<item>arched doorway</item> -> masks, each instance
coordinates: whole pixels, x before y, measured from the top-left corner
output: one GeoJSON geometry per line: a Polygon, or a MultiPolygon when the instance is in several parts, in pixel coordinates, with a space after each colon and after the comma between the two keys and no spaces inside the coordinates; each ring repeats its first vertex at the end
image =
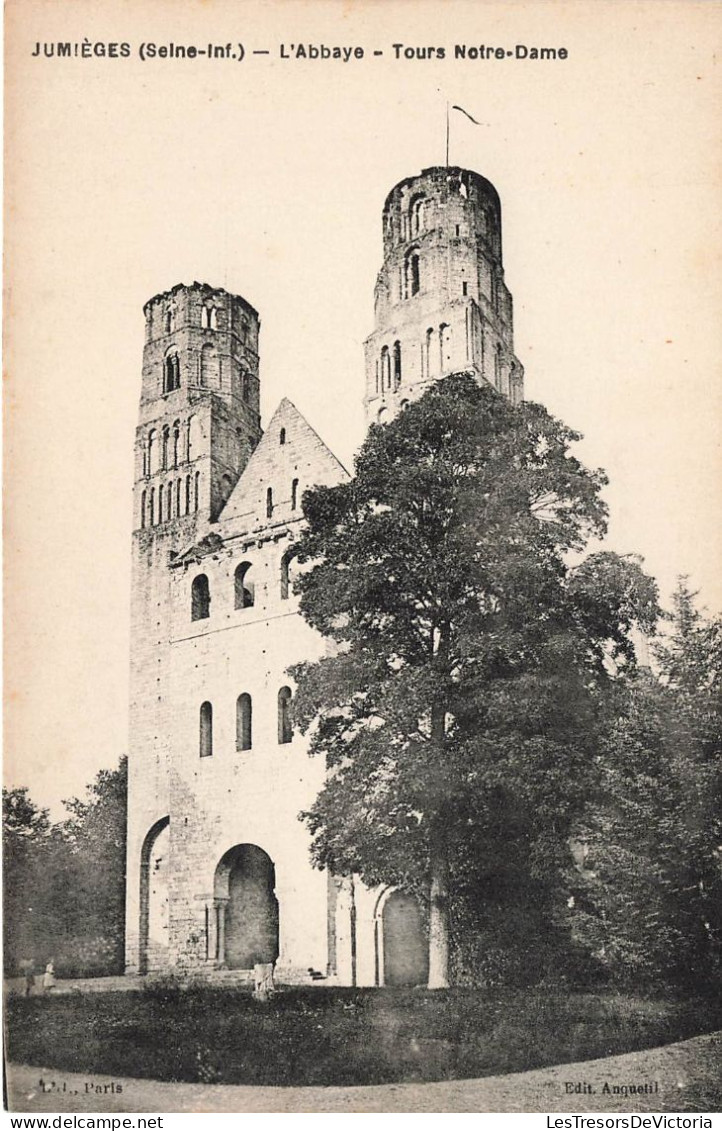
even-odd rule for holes
{"type": "Polygon", "coordinates": [[[169,936],[168,860],[169,852],[169,817],[165,816],[153,824],[144,839],[141,851],[140,876],[139,931],[139,972],[144,975],[150,969],[156,969],[164,966],[167,959],[169,936]]]}
{"type": "Polygon", "coordinates": [[[219,960],[229,968],[250,969],[257,963],[275,962],[279,954],[278,937],[279,928],[278,903],[275,894],[275,868],[268,854],[256,845],[245,844],[235,846],[224,854],[216,869],[213,895],[218,903],[225,906],[222,939],[219,943],[219,960]]]}
{"type": "Polygon", "coordinates": [[[383,964],[379,980],[386,986],[416,985],[425,984],[428,980],[428,939],[419,903],[413,895],[399,891],[392,891],[382,897],[377,912],[377,923],[381,930],[377,932],[377,944],[383,964]]]}

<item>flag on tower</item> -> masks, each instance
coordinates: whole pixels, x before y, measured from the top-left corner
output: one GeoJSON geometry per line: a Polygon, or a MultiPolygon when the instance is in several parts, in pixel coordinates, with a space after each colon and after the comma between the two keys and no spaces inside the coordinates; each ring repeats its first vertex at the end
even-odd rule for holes
{"type": "Polygon", "coordinates": [[[464,114],[472,123],[478,125],[482,125],[477,120],[462,107],[457,105],[453,105],[451,109],[457,110],[464,114]]]}

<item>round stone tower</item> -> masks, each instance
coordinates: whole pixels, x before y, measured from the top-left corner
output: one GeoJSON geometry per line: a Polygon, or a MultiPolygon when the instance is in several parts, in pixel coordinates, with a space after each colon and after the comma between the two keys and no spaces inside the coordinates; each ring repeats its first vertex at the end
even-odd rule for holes
{"type": "Polygon", "coordinates": [[[494,186],[479,174],[456,167],[427,168],[420,175],[403,180],[390,191],[383,208],[383,263],[375,287],[375,329],[366,342],[366,410],[368,423],[388,420],[411,399],[419,396],[429,383],[453,372],[471,372],[517,402],[523,397],[523,368],[514,353],[512,299],[503,276],[500,200],[494,186]]]}

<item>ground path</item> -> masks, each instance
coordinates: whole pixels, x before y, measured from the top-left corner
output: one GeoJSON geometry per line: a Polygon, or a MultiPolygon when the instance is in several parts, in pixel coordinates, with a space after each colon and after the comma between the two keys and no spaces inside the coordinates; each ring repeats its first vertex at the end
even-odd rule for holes
{"type": "Polygon", "coordinates": [[[107,1079],[13,1064],[7,1065],[9,1110],[19,1112],[307,1112],[553,1112],[717,1112],[722,1106],[722,1031],[664,1047],[590,1061],[501,1076],[438,1083],[339,1088],[335,1087],[285,1088],[162,1083],[138,1079],[107,1079]],[[625,1097],[612,1089],[646,1084],[659,1090],[625,1097]],[[591,1086],[593,1093],[567,1093],[566,1084],[591,1086]],[[39,1079],[56,1083],[55,1092],[43,1093],[39,1079]],[[100,1096],[91,1090],[100,1087],[100,1096]],[[110,1092],[111,1081],[117,1091],[110,1092]]]}

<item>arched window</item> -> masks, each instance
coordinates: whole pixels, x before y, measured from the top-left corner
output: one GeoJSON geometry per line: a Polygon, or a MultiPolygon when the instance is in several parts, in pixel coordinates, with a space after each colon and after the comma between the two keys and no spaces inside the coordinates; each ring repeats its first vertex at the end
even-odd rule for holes
{"type": "Polygon", "coordinates": [[[147,444],[147,474],[152,475],[157,469],[157,434],[155,430],[151,430],[148,435],[147,444]]]}
{"type": "Polygon", "coordinates": [[[273,492],[271,487],[268,487],[266,493],[266,518],[272,518],[274,506],[273,501],[273,492]]]}
{"type": "Polygon", "coordinates": [[[208,757],[213,755],[213,713],[212,704],[207,701],[200,706],[199,727],[199,751],[200,757],[208,757]]]}
{"type": "Polygon", "coordinates": [[[149,501],[149,525],[152,527],[155,521],[155,489],[151,488],[150,492],[149,501]]]}
{"type": "Polygon", "coordinates": [[[242,398],[247,404],[250,400],[250,378],[248,372],[243,372],[242,377],[242,398]]]}
{"type": "Polygon", "coordinates": [[[146,524],[147,491],[143,490],[141,497],[141,528],[145,528],[146,524]]]}
{"type": "Polygon", "coordinates": [[[286,744],[291,742],[293,737],[293,732],[291,718],[291,704],[292,694],[291,689],[287,686],[283,686],[278,693],[278,740],[279,744],[286,744]]]}
{"type": "Polygon", "coordinates": [[[180,443],[180,425],[179,421],[175,421],[173,427],[173,467],[177,468],[179,463],[180,455],[179,447],[180,443]]]}
{"type": "Polygon", "coordinates": [[[283,555],[281,559],[280,586],[280,596],[282,600],[287,600],[293,593],[293,575],[292,564],[296,558],[293,549],[288,549],[283,555]]]}
{"type": "Polygon", "coordinates": [[[191,477],[186,475],[185,484],[185,513],[187,516],[190,512],[191,481],[191,477]]]}
{"type": "Polygon", "coordinates": [[[384,346],[381,351],[381,392],[390,387],[391,383],[391,376],[390,355],[388,346],[384,346]]]}
{"type": "Polygon", "coordinates": [[[166,490],[166,520],[172,520],[173,493],[173,486],[172,482],[168,482],[166,490]]]}
{"type": "Polygon", "coordinates": [[[253,581],[248,576],[251,569],[251,563],[247,562],[243,562],[236,567],[234,575],[234,605],[236,609],[242,609],[254,606],[254,597],[255,589],[253,581]]]}
{"type": "Polygon", "coordinates": [[[199,509],[200,485],[200,472],[196,472],[195,476],[194,491],[194,509],[196,513],[199,509]]]}
{"type": "Polygon", "coordinates": [[[394,342],[393,351],[393,381],[394,389],[396,389],[400,386],[402,373],[401,356],[401,345],[398,340],[394,342]]]}
{"type": "Polygon", "coordinates": [[[279,441],[280,445],[285,445],[286,441],[286,431],[285,427],[281,427],[279,434],[279,441]]]}
{"type": "Polygon", "coordinates": [[[497,343],[494,356],[494,370],[495,386],[499,392],[502,388],[502,369],[501,344],[497,343]]]}
{"type": "Polygon", "coordinates": [[[297,509],[298,503],[299,478],[293,478],[291,486],[291,509],[293,510],[297,509]]]}
{"type": "Polygon", "coordinates": [[[405,399],[403,400],[402,400],[400,404],[400,408],[402,411],[406,408],[408,407],[409,401],[405,399]]]}
{"type": "Polygon", "coordinates": [[[165,316],[165,330],[166,334],[172,333],[175,327],[175,310],[173,307],[169,307],[165,316]]]}
{"type": "Polygon", "coordinates": [[[385,423],[388,417],[388,411],[386,407],[383,407],[378,410],[377,419],[378,423],[382,424],[385,423]]]}
{"type": "Polygon", "coordinates": [[[217,387],[219,375],[218,356],[215,347],[209,343],[205,343],[201,349],[200,364],[200,375],[199,382],[202,387],[217,387]]]}
{"type": "Polygon", "coordinates": [[[236,705],[236,746],[237,750],[249,750],[252,746],[252,703],[251,696],[247,693],[243,693],[238,697],[236,705]]]}
{"type": "Polygon", "coordinates": [[[425,217],[425,199],[421,196],[412,198],[409,215],[410,223],[410,234],[412,238],[416,236],[423,230],[425,217]]]}
{"type": "Polygon", "coordinates": [[[210,614],[210,594],[208,577],[204,574],[200,574],[195,577],[192,583],[191,592],[191,619],[194,621],[208,618],[210,614]]]}
{"type": "Polygon", "coordinates": [[[166,355],[164,362],[164,391],[168,393],[180,387],[180,374],[179,357],[175,350],[166,355]]]}
{"type": "Polygon", "coordinates": [[[375,381],[375,389],[377,396],[380,391],[380,364],[378,359],[376,360],[375,381]]]}
{"type": "Polygon", "coordinates": [[[181,504],[182,482],[179,478],[176,482],[176,504],[175,508],[176,512],[176,517],[181,517],[182,513],[181,504]]]}
{"type": "Polygon", "coordinates": [[[205,304],[201,310],[201,327],[205,329],[217,330],[217,315],[216,308],[211,304],[205,304]]]}
{"type": "Polygon", "coordinates": [[[162,452],[161,465],[164,470],[168,468],[168,462],[169,442],[170,430],[168,425],[164,425],[162,432],[162,452]]]}
{"type": "Polygon", "coordinates": [[[412,249],[406,256],[404,267],[404,297],[409,298],[420,292],[420,257],[417,249],[412,249]]]}

